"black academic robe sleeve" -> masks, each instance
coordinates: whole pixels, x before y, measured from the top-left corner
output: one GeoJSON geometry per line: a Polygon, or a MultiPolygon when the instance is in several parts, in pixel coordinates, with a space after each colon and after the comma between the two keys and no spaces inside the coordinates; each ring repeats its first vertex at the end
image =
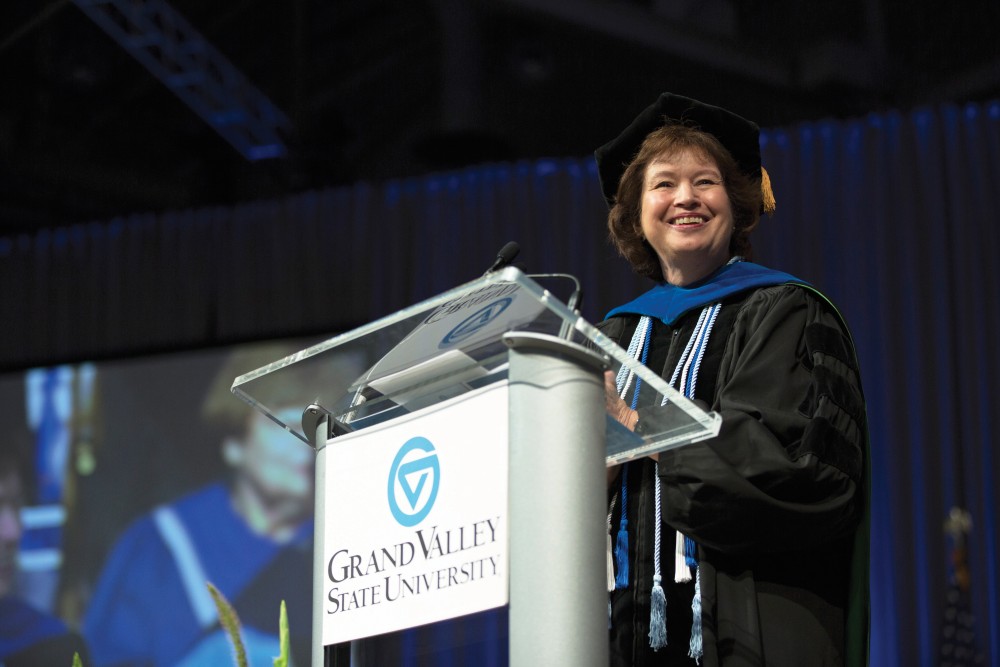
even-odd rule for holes
{"type": "Polygon", "coordinates": [[[712,407],[723,419],[718,437],[661,453],[658,461],[664,497],[663,521],[705,546],[728,554],[782,552],[809,548],[850,535],[860,519],[865,429],[863,399],[852,344],[837,312],[820,297],[802,286],[787,285],[758,290],[744,302],[727,340],[712,407]]]}

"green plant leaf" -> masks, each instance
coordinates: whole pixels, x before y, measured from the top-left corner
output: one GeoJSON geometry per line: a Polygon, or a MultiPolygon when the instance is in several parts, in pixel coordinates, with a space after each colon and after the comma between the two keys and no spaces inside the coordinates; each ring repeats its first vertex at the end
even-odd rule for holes
{"type": "Polygon", "coordinates": [[[273,667],[289,667],[290,644],[286,604],[283,599],[280,604],[279,621],[279,630],[280,656],[273,658],[273,667]]]}
{"type": "Polygon", "coordinates": [[[78,652],[74,652],[72,667],[83,667],[82,660],[78,652]]]}
{"type": "Polygon", "coordinates": [[[227,634],[233,647],[235,660],[238,667],[248,667],[246,652],[241,636],[239,619],[234,609],[221,592],[210,582],[205,582],[216,605],[221,623],[227,634]]]}

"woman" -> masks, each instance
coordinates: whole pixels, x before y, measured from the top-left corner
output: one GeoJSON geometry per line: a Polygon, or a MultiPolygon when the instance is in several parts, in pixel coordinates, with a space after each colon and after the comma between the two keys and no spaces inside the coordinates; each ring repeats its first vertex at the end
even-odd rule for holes
{"type": "MultiPolygon", "coordinates": [[[[614,140],[596,151],[603,191],[611,207],[608,218],[611,240],[635,270],[657,283],[648,293],[612,311],[599,328],[685,394],[723,417],[718,437],[609,470],[609,531],[616,544],[610,600],[612,665],[862,665],[867,663],[868,600],[867,435],[859,372],[848,330],[834,307],[814,289],[794,277],[749,262],[750,236],[762,210],[774,210],[769,181],[760,166],[758,126],[728,111],[665,93],[614,140]]],[[[644,414],[657,409],[630,380],[608,374],[608,411],[628,428],[642,432],[644,414]]]]}

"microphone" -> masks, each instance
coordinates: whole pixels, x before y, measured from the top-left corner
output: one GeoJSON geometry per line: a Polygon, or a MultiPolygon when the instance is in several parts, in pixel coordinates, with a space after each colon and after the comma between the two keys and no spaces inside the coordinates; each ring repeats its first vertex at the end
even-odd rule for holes
{"type": "Polygon", "coordinates": [[[484,276],[488,274],[501,269],[511,264],[518,254],[520,249],[519,244],[511,240],[503,246],[498,253],[492,265],[484,274],[484,276]]]}
{"type": "MultiPolygon", "coordinates": [[[[530,278],[565,278],[571,280],[574,284],[574,289],[566,304],[570,310],[579,315],[579,306],[582,300],[582,291],[580,282],[574,275],[565,273],[542,273],[538,274],[525,274],[530,278]]],[[[518,242],[510,241],[503,246],[498,253],[491,267],[485,272],[484,276],[508,266],[518,255],[520,248],[518,242]]]]}
{"type": "MultiPolygon", "coordinates": [[[[574,284],[574,289],[566,303],[570,311],[579,316],[580,312],[579,308],[582,301],[582,290],[580,282],[574,275],[565,273],[546,273],[544,274],[525,274],[530,278],[565,278],[571,280],[574,284]]],[[[511,241],[503,246],[498,253],[491,267],[483,274],[484,276],[508,266],[518,255],[520,248],[518,243],[511,241]]],[[[572,335],[568,323],[564,323],[560,334],[562,338],[570,339],[572,335]]]]}

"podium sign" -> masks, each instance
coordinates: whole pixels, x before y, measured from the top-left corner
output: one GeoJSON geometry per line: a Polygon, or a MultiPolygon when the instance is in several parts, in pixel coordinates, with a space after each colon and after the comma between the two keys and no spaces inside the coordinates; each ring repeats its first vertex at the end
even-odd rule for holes
{"type": "Polygon", "coordinates": [[[325,532],[323,547],[324,566],[322,643],[329,645],[456,617],[505,605],[508,600],[507,459],[507,385],[501,382],[379,426],[334,439],[320,454],[337,462],[327,468],[325,485],[326,523],[334,528],[325,532]]]}

